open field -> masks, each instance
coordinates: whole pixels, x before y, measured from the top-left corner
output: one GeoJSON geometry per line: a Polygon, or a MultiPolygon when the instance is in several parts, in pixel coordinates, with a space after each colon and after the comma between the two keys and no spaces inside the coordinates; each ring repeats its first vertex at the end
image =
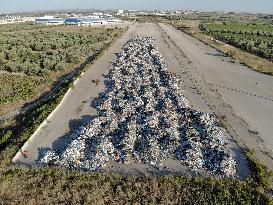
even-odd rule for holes
{"type": "Polygon", "coordinates": [[[44,95],[54,87],[59,82],[73,74],[80,65],[86,61],[87,57],[92,55],[100,50],[103,46],[111,41],[122,33],[124,29],[118,28],[78,28],[56,27],[50,27],[46,28],[29,25],[22,31],[23,27],[19,27],[12,24],[8,33],[6,29],[0,28],[1,36],[0,40],[1,44],[0,49],[0,76],[2,84],[0,95],[0,107],[1,105],[0,115],[7,114],[15,110],[20,108],[44,95]]]}
{"type": "Polygon", "coordinates": [[[212,36],[216,39],[247,51],[261,57],[271,60],[273,60],[273,25],[267,24],[245,23],[234,22],[227,23],[214,23],[200,24],[200,28],[208,34],[212,36]]]}
{"type": "MultiPolygon", "coordinates": [[[[33,30],[47,28],[49,27],[45,25],[38,25],[34,26],[32,22],[30,23],[19,23],[4,25],[0,25],[0,31],[1,33],[8,32],[22,31],[29,30],[33,30]]],[[[51,27],[55,27],[57,26],[53,26],[51,27]]],[[[58,27],[60,27],[59,25],[58,27]]]]}

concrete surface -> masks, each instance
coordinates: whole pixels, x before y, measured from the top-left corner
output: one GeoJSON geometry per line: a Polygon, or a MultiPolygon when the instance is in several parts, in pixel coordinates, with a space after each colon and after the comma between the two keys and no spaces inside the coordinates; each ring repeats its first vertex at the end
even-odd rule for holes
{"type": "Polygon", "coordinates": [[[198,69],[198,72],[203,75],[206,81],[214,85],[219,91],[226,102],[231,105],[235,112],[248,123],[253,130],[258,131],[260,136],[272,151],[273,149],[273,77],[265,74],[259,73],[237,63],[230,62],[231,59],[224,57],[217,51],[213,48],[206,45],[194,38],[170,26],[162,25],[164,29],[173,39],[180,48],[186,53],[190,60],[192,60],[198,69]]]}

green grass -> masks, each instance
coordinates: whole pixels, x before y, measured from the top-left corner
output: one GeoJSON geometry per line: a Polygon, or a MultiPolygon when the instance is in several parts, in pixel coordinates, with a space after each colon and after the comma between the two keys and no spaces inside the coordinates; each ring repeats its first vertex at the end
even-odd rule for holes
{"type": "Polygon", "coordinates": [[[213,178],[183,177],[122,177],[117,175],[107,174],[87,173],[76,171],[68,171],[59,169],[45,168],[39,169],[17,168],[11,168],[3,172],[1,178],[1,184],[0,199],[3,203],[8,204],[12,203],[17,204],[25,203],[30,201],[34,204],[135,204],[200,204],[204,205],[221,204],[261,204],[266,205],[272,202],[268,197],[259,190],[248,186],[246,182],[235,180],[217,180],[213,178]]]}
{"type": "Polygon", "coordinates": [[[252,186],[261,187],[262,187],[266,189],[270,189],[272,186],[272,182],[273,172],[268,170],[267,167],[262,164],[258,161],[254,159],[254,157],[255,153],[251,150],[247,150],[245,154],[247,159],[249,162],[250,167],[252,171],[252,178],[250,179],[252,186]]]}
{"type": "Polygon", "coordinates": [[[216,22],[214,23],[203,24],[203,29],[210,35],[217,39],[237,47],[254,54],[268,59],[273,59],[273,26],[269,24],[261,23],[250,23],[234,22],[222,23],[216,22]]]}
{"type": "Polygon", "coordinates": [[[5,145],[5,143],[7,143],[11,137],[12,135],[12,131],[8,130],[0,139],[0,147],[5,145]]]}
{"type": "Polygon", "coordinates": [[[0,105],[6,103],[11,103],[15,101],[21,100],[25,100],[29,98],[34,96],[39,91],[39,87],[41,87],[41,84],[46,84],[47,80],[46,78],[38,77],[23,76],[17,75],[2,74],[1,76],[0,74],[0,82],[2,83],[0,87],[0,105]]]}
{"type": "Polygon", "coordinates": [[[54,82],[56,82],[60,77],[64,76],[73,71],[90,56],[97,52],[106,44],[121,35],[124,30],[119,28],[84,28],[80,27],[75,28],[67,27],[48,27],[31,30],[34,27],[30,25],[25,26],[30,31],[14,31],[14,25],[4,25],[8,28],[11,28],[12,32],[5,32],[0,35],[0,70],[6,70],[0,74],[0,80],[1,84],[0,89],[0,115],[7,114],[20,107],[37,99],[52,88],[54,82]]]}
{"type": "Polygon", "coordinates": [[[51,29],[24,31],[2,33],[0,37],[0,69],[10,72],[19,72],[24,73],[27,75],[43,75],[47,73],[65,70],[65,64],[76,64],[80,63],[81,59],[89,55],[93,52],[95,46],[101,43],[104,43],[118,31],[118,29],[109,29],[104,28],[96,29],[85,28],[72,30],[68,28],[64,28],[60,29],[51,29]]]}
{"type": "Polygon", "coordinates": [[[252,23],[234,22],[230,22],[226,23],[215,23],[207,24],[208,28],[212,31],[218,31],[223,30],[230,31],[234,31],[237,33],[244,32],[253,34],[257,35],[257,32],[260,32],[260,35],[271,35],[269,34],[273,33],[273,25],[268,24],[264,23],[252,23]]]}

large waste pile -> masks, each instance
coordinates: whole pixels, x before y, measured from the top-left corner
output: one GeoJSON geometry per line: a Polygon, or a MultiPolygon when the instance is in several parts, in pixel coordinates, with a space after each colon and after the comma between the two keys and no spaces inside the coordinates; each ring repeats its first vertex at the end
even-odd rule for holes
{"type": "Polygon", "coordinates": [[[233,156],[226,149],[224,130],[217,125],[217,120],[212,115],[192,110],[189,105],[180,88],[181,84],[176,77],[168,73],[163,58],[158,51],[153,39],[148,37],[135,37],[125,44],[124,51],[117,56],[117,61],[108,75],[106,81],[107,89],[99,95],[97,99],[92,102],[99,115],[87,125],[82,126],[70,136],[71,143],[62,150],[48,150],[40,160],[42,163],[65,166],[71,168],[78,168],[95,171],[99,170],[110,161],[116,161],[122,163],[140,162],[156,167],[160,167],[163,161],[170,158],[177,160],[195,170],[201,169],[213,174],[225,176],[234,176],[236,172],[236,163],[233,156]]]}

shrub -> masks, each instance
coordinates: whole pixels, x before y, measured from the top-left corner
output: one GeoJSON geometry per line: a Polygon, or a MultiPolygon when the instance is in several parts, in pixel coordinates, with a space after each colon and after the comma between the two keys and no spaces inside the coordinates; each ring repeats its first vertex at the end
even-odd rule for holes
{"type": "Polygon", "coordinates": [[[56,70],[60,71],[64,70],[65,64],[62,62],[60,62],[56,64],[55,69],[56,70]]]}
{"type": "Polygon", "coordinates": [[[56,62],[54,60],[47,58],[43,60],[43,68],[49,70],[54,70],[56,62]]]}
{"type": "Polygon", "coordinates": [[[10,61],[12,62],[8,62],[4,64],[5,71],[6,70],[10,72],[18,72],[19,68],[18,64],[14,62],[10,61]]]}
{"type": "Polygon", "coordinates": [[[0,138],[0,146],[8,142],[9,138],[10,139],[12,135],[12,131],[8,130],[10,131],[6,131],[8,132],[0,138]]]}

